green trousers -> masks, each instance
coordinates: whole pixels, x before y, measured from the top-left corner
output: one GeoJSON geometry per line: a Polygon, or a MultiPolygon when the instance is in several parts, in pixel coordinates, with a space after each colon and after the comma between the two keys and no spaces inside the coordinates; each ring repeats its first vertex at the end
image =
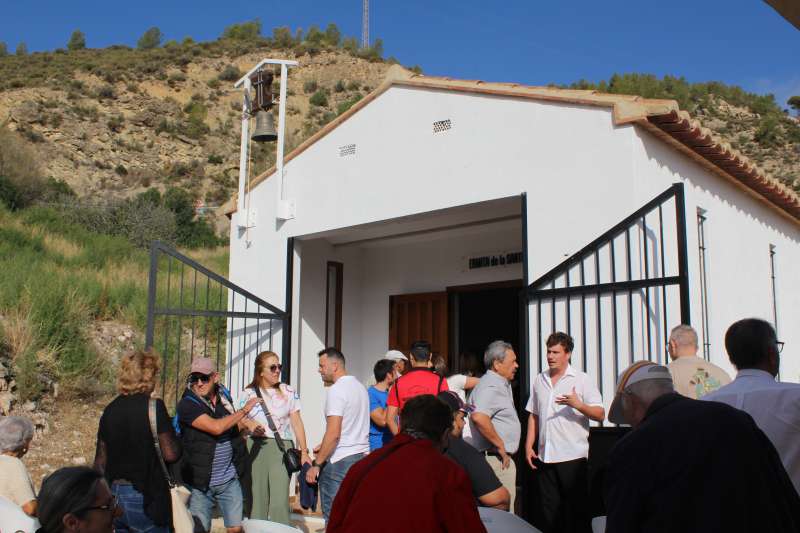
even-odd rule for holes
{"type": "MultiPolygon", "coordinates": [[[[289,485],[290,479],[282,460],[282,454],[275,440],[270,439],[248,439],[247,443],[251,467],[245,483],[248,513],[249,518],[254,519],[268,520],[289,525],[290,512],[289,505],[289,485]]],[[[284,443],[287,448],[293,447],[293,442],[284,438],[284,443]]]]}

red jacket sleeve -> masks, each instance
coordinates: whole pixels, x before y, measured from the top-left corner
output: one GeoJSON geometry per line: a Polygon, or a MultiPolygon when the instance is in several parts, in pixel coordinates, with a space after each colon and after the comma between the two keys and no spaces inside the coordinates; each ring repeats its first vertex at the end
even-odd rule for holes
{"type": "Polygon", "coordinates": [[[388,393],[387,406],[393,406],[399,408],[398,396],[398,392],[396,390],[396,383],[390,387],[388,393]]]}
{"type": "Polygon", "coordinates": [[[439,510],[439,519],[442,531],[470,533],[486,533],[486,530],[480,518],[477,508],[477,504],[472,492],[470,480],[462,469],[454,464],[448,466],[447,472],[443,472],[443,478],[448,481],[441,484],[440,489],[436,494],[436,503],[435,508],[439,510]]]}

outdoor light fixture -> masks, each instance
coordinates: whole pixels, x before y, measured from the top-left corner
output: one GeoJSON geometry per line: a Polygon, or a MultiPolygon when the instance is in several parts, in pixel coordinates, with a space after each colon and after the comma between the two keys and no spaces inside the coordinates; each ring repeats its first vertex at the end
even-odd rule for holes
{"type": "Polygon", "coordinates": [[[250,244],[249,229],[256,226],[256,209],[250,207],[250,170],[249,145],[250,141],[261,142],[269,142],[277,140],[276,160],[277,192],[277,203],[274,216],[279,220],[288,220],[295,217],[295,200],[285,199],[284,174],[283,170],[286,97],[288,74],[288,68],[299,65],[296,61],[276,59],[263,59],[234,84],[234,88],[242,88],[243,94],[238,195],[237,210],[237,226],[247,234],[247,244],[250,244]],[[266,65],[280,65],[280,92],[278,102],[278,126],[276,131],[275,122],[271,110],[275,102],[272,93],[273,76],[272,68],[266,65]],[[256,120],[255,129],[250,137],[250,121],[254,116],[256,120]]]}
{"type": "Polygon", "coordinates": [[[256,122],[255,129],[251,137],[251,140],[259,143],[276,141],[278,137],[274,122],[274,118],[271,111],[273,105],[272,92],[273,74],[260,68],[250,79],[254,96],[251,108],[251,115],[255,114],[256,122]]]}

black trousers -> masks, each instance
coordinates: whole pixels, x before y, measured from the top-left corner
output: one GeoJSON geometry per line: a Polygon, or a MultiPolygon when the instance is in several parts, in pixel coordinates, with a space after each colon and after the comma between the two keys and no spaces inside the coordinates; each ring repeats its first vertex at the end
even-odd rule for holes
{"type": "Polygon", "coordinates": [[[543,463],[537,460],[534,474],[535,502],[533,508],[533,525],[545,533],[591,533],[591,526],[588,511],[588,498],[587,459],[578,459],[556,463],[543,463]]]}

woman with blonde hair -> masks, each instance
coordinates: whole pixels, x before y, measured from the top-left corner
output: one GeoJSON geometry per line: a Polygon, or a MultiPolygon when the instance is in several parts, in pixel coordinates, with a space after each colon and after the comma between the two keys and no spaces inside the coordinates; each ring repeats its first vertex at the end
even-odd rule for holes
{"type": "MultiPolygon", "coordinates": [[[[150,351],[137,351],[123,357],[120,363],[117,379],[117,389],[119,394],[104,410],[100,420],[94,466],[107,480],[122,512],[114,521],[114,531],[146,531],[150,533],[167,533],[172,527],[172,510],[168,483],[160,464],[151,429],[150,412],[151,395],[155,387],[160,366],[158,357],[150,351]]],[[[181,453],[164,402],[160,399],[154,399],[155,426],[161,453],[165,462],[170,463],[177,461],[181,453]]]]}
{"type": "Polygon", "coordinates": [[[280,382],[282,364],[277,354],[270,351],[258,353],[254,365],[253,380],[238,397],[243,404],[251,399],[260,397],[261,401],[249,412],[248,418],[265,429],[265,436],[259,437],[251,434],[247,442],[251,463],[251,474],[249,495],[250,503],[249,518],[269,520],[289,525],[289,505],[288,501],[290,476],[283,462],[283,454],[275,438],[275,431],[283,441],[285,449],[293,448],[296,441],[301,453],[301,463],[312,463],[307,448],[305,431],[300,412],[299,396],[291,386],[280,382]]]}

